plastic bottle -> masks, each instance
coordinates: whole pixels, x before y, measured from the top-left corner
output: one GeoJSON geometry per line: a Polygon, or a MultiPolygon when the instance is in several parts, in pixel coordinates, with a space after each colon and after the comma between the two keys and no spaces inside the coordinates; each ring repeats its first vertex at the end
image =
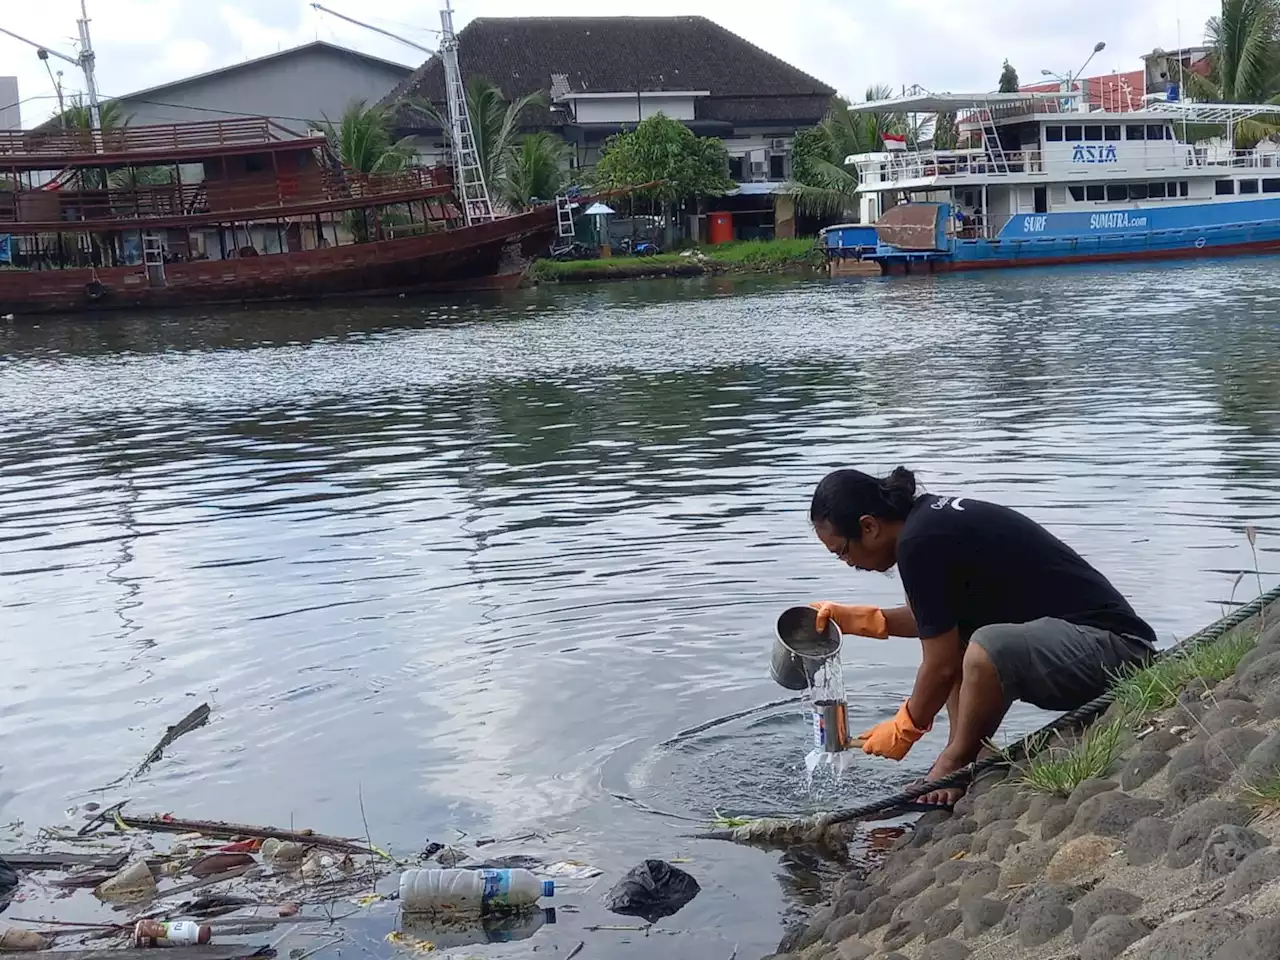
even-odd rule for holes
{"type": "Polygon", "coordinates": [[[141,920],[135,925],[134,934],[135,947],[162,947],[201,944],[208,944],[211,939],[211,927],[192,921],[173,921],[141,920]]]}
{"type": "Polygon", "coordinates": [[[401,874],[399,886],[401,904],[405,912],[429,912],[438,910],[483,912],[491,908],[510,909],[531,906],[541,898],[554,896],[554,881],[540,879],[530,872],[522,869],[410,869],[401,874]]]}

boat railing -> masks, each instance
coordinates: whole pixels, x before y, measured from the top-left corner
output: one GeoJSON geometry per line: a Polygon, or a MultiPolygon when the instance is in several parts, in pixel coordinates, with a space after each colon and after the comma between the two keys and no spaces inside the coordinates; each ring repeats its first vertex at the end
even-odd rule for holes
{"type": "Polygon", "coordinates": [[[297,138],[292,132],[267,118],[238,118],[232,119],[179,124],[111,127],[95,131],[86,129],[40,129],[25,131],[0,131],[0,157],[7,155],[87,156],[96,153],[110,154],[175,151],[219,146],[270,142],[297,138]]]}
{"type": "Polygon", "coordinates": [[[1259,153],[1255,150],[1234,150],[1224,155],[1216,155],[1210,154],[1202,156],[1197,153],[1197,159],[1200,165],[1212,167],[1221,167],[1255,169],[1280,169],[1280,154],[1270,153],[1259,153]]]}
{"type": "Polygon", "coordinates": [[[37,223],[154,219],[225,213],[271,215],[271,210],[311,203],[338,202],[349,208],[373,205],[388,198],[409,196],[437,186],[428,168],[411,168],[391,174],[365,174],[349,170],[313,169],[297,173],[268,174],[253,180],[206,180],[190,183],[143,184],[102,187],[74,186],[54,190],[0,191],[0,222],[37,223]]]}
{"type": "Polygon", "coordinates": [[[1044,173],[1044,159],[1040,150],[1034,149],[1002,152],[998,157],[979,147],[978,149],[913,151],[877,155],[873,158],[857,162],[860,178],[864,182],[894,182],[916,180],[934,180],[965,179],[975,176],[1003,176],[1011,174],[1044,173]]]}

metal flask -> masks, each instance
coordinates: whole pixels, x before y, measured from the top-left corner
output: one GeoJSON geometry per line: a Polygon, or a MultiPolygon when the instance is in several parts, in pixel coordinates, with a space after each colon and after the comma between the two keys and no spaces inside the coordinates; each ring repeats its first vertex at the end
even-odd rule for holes
{"type": "Polygon", "coordinates": [[[780,685],[788,690],[801,691],[809,689],[815,676],[826,662],[839,655],[842,639],[841,631],[834,620],[829,620],[825,632],[819,633],[816,628],[817,610],[806,606],[789,608],[780,615],[776,624],[776,635],[771,654],[771,677],[780,685]]]}

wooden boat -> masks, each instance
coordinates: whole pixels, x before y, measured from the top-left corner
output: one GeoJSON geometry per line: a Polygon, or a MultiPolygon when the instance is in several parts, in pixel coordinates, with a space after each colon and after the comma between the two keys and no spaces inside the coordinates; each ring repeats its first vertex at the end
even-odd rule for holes
{"type": "Polygon", "coordinates": [[[414,168],[384,175],[363,174],[340,165],[323,135],[298,136],[265,119],[234,119],[202,123],[95,130],[0,131],[0,315],[288,300],[516,286],[532,258],[545,252],[557,228],[556,206],[465,225],[448,168],[414,168]]]}

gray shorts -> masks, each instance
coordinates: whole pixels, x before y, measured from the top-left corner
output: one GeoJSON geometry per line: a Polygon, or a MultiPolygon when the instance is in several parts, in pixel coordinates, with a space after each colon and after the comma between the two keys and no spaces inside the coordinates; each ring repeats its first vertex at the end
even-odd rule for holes
{"type": "Polygon", "coordinates": [[[1044,618],[1022,624],[994,624],[975,629],[969,641],[982,647],[996,668],[1005,696],[1006,706],[1017,699],[1050,711],[1068,711],[1081,706],[1105,692],[1112,684],[1117,673],[1132,665],[1143,665],[1151,656],[1154,650],[1142,639],[1120,635],[1103,629],[1073,624],[1059,619],[1044,618]]]}

